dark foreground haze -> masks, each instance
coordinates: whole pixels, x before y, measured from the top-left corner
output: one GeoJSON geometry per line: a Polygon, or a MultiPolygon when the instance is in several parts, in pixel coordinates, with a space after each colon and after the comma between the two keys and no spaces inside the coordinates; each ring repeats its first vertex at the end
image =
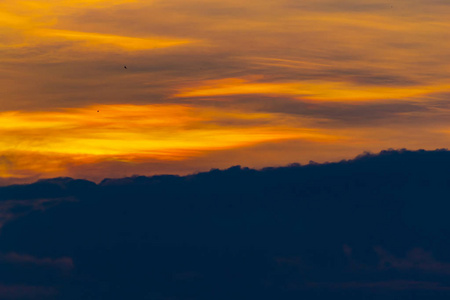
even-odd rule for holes
{"type": "Polygon", "coordinates": [[[137,177],[118,179],[106,179],[98,185],[89,181],[60,178],[40,181],[33,184],[0,187],[0,299],[152,299],[156,300],[349,299],[450,299],[450,152],[446,150],[426,151],[389,150],[376,155],[367,154],[350,161],[318,165],[314,164],[257,170],[236,167],[183,177],[171,176],[137,177]]]}

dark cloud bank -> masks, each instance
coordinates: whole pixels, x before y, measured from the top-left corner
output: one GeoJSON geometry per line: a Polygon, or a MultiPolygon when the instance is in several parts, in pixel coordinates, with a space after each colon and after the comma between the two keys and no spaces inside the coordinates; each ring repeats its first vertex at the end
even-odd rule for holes
{"type": "Polygon", "coordinates": [[[236,167],[183,177],[173,176],[136,177],[121,179],[107,179],[97,185],[91,182],[66,178],[43,180],[33,184],[0,187],[2,223],[0,238],[0,299],[224,299],[449,299],[450,295],[450,172],[450,152],[446,150],[422,151],[391,150],[375,155],[367,154],[350,161],[318,165],[314,164],[257,170],[236,167]]]}

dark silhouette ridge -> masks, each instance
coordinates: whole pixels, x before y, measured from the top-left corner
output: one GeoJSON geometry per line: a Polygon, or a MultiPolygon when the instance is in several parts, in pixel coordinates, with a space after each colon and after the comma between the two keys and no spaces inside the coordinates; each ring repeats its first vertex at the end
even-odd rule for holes
{"type": "Polygon", "coordinates": [[[300,165],[255,170],[238,166],[186,176],[164,175],[148,177],[138,176],[120,179],[106,179],[97,184],[88,181],[65,178],[42,180],[32,184],[0,187],[0,216],[6,216],[0,235],[0,287],[26,287],[35,292],[35,299],[319,299],[448,299],[450,295],[450,152],[444,149],[432,151],[387,150],[377,154],[366,153],[354,159],[335,163],[300,165]]]}

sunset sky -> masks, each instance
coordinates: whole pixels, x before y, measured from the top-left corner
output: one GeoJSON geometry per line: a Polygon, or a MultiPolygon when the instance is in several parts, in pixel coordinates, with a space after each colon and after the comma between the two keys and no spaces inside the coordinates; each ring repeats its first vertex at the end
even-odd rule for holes
{"type": "Polygon", "coordinates": [[[2,0],[0,8],[0,183],[32,181],[38,178],[65,176],[98,180],[103,178],[166,173],[185,174],[237,165],[259,168],[298,163],[334,161],[351,158],[366,151],[376,152],[388,148],[426,149],[447,148],[450,140],[450,2],[441,0],[249,0],[245,1],[229,0],[2,0]]]}

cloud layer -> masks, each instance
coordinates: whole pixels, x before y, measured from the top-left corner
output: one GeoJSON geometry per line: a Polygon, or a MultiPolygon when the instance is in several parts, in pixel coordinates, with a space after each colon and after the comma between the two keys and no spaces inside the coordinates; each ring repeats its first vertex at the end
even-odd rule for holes
{"type": "MultiPolygon", "coordinates": [[[[17,143],[0,145],[0,171],[4,180],[8,177],[72,175],[66,162],[76,165],[81,156],[114,152],[117,157],[90,159],[89,167],[83,163],[84,170],[110,162],[117,164],[126,160],[156,163],[144,153],[159,152],[160,173],[172,169],[173,156],[180,158],[177,172],[195,172],[191,165],[218,167],[240,164],[251,166],[280,165],[288,155],[291,162],[313,159],[323,161],[347,158],[367,150],[376,151],[386,148],[438,148],[447,146],[449,122],[448,92],[449,62],[449,4],[442,1],[392,1],[388,3],[379,0],[263,1],[140,1],[93,1],[6,1],[1,2],[0,45],[0,129],[2,133],[16,126],[15,133],[24,140],[23,146],[14,149],[17,143]],[[77,130],[64,127],[70,121],[82,116],[91,119],[87,111],[102,107],[102,111],[116,110],[117,127],[123,127],[129,112],[119,112],[118,108],[140,110],[141,118],[159,104],[176,125],[179,121],[173,112],[190,110],[203,115],[205,111],[214,111],[208,118],[223,129],[223,115],[239,114],[225,131],[211,129],[211,124],[201,123],[202,138],[192,136],[194,130],[184,127],[175,132],[166,124],[170,139],[155,139],[146,124],[134,124],[137,134],[120,130],[115,134],[134,138],[133,143],[126,139],[113,152],[109,138],[104,138],[104,127],[91,126],[87,139],[82,141],[77,130]],[[226,148],[241,157],[248,147],[256,144],[267,149],[280,133],[280,123],[287,127],[285,135],[301,146],[297,153],[285,143],[285,154],[264,150],[269,160],[235,159],[228,153],[219,157],[217,164],[210,164],[208,157],[226,148]],[[37,116],[54,119],[58,112],[64,120],[61,131],[67,138],[38,124],[37,116]],[[291,130],[343,138],[324,143],[293,136],[291,130]],[[5,161],[30,161],[30,157],[45,157],[49,166],[35,166],[27,171],[19,163],[7,165],[5,161]],[[256,122],[250,131],[246,115],[270,114],[270,122],[256,122]],[[196,163],[188,154],[194,147],[196,152],[196,163]],[[31,128],[20,128],[27,117],[31,128]],[[93,143],[92,137],[98,139],[98,146],[83,147],[93,143]],[[161,165],[163,151],[171,152],[161,165]],[[57,162],[47,157],[65,157],[57,162]],[[242,142],[242,136],[248,136],[248,143],[242,142]],[[39,141],[47,146],[38,148],[39,141]],[[30,139],[37,141],[31,146],[30,139]]],[[[127,175],[138,173],[149,174],[141,163],[127,164],[127,175]]],[[[148,118],[164,118],[150,114],[148,118]]]]}

